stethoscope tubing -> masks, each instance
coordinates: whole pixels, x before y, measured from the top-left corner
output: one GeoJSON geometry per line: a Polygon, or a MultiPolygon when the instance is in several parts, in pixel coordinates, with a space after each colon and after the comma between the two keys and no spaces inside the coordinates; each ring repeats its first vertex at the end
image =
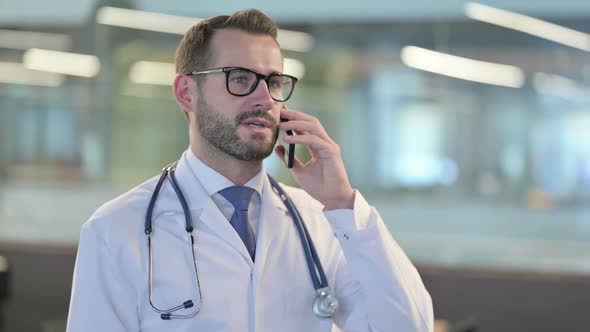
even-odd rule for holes
{"type": "Polygon", "coordinates": [[[296,209],[291,199],[278,183],[269,175],[267,175],[274,189],[278,191],[279,196],[287,208],[293,219],[301,241],[306,259],[311,279],[315,290],[317,290],[328,287],[328,283],[322,266],[308,231],[299,213],[298,209],[296,209]]]}
{"type": "Polygon", "coordinates": [[[150,304],[153,310],[161,315],[162,320],[168,320],[172,318],[179,319],[187,319],[193,317],[200,311],[202,295],[199,280],[195,254],[193,248],[194,244],[193,227],[190,211],[187,203],[180,189],[177,184],[174,172],[176,164],[176,162],[165,167],[155,189],[150,201],[146,215],[145,232],[148,237],[149,272],[148,283],[150,304]],[[199,304],[190,314],[185,315],[171,314],[181,309],[187,309],[194,306],[194,301],[188,300],[182,304],[168,309],[160,309],[155,306],[153,299],[153,260],[151,240],[152,226],[152,215],[156,200],[162,185],[168,174],[170,175],[170,182],[178,198],[183,210],[185,218],[185,229],[188,235],[188,240],[191,251],[198,296],[199,304]]]}
{"type": "MultiPolygon", "coordinates": [[[[175,172],[177,161],[164,168],[155,188],[149,203],[145,219],[145,227],[144,231],[148,238],[149,274],[148,280],[149,294],[149,301],[151,306],[154,311],[160,314],[162,319],[167,320],[174,318],[185,319],[193,317],[200,311],[202,300],[202,295],[199,280],[194,249],[194,238],[192,233],[194,229],[189,208],[183,194],[176,181],[175,172]],[[199,305],[189,314],[185,315],[171,314],[181,309],[187,309],[193,307],[195,303],[191,300],[186,301],[182,304],[169,309],[158,309],[153,302],[153,290],[152,286],[153,262],[151,235],[153,231],[152,218],[153,211],[158,195],[165,180],[168,175],[170,175],[170,183],[178,199],[183,211],[185,219],[185,229],[188,235],[188,240],[192,255],[193,261],[198,299],[199,305]]],[[[301,242],[309,272],[314,288],[320,297],[324,298],[329,295],[328,282],[315,247],[307,229],[298,210],[294,205],[291,199],[278,183],[269,175],[267,175],[272,187],[277,193],[287,208],[292,217],[301,242]]],[[[333,313],[326,315],[319,315],[324,318],[329,318],[333,313]]],[[[316,304],[314,300],[314,313],[317,313],[316,304]]]]}

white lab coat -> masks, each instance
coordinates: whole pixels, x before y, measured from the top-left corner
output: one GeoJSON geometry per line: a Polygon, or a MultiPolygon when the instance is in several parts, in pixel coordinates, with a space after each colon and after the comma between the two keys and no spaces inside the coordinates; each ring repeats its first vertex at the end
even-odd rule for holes
{"type": "MultiPolygon", "coordinates": [[[[311,310],[315,294],[298,235],[286,208],[265,178],[261,203],[261,218],[258,225],[255,263],[252,262],[242,241],[212,200],[203,189],[183,156],[177,166],[176,177],[188,203],[195,227],[195,254],[202,295],[201,311],[193,318],[164,321],[152,309],[149,302],[147,236],[143,233],[146,210],[157,181],[157,176],[99,208],[82,228],[75,269],[67,328],[67,332],[172,331],[326,332],[333,331],[433,331],[433,317],[431,299],[414,267],[391,236],[377,211],[357,191],[354,209],[322,212],[322,205],[300,189],[284,186],[299,211],[314,242],[333,293],[340,300],[340,308],[333,321],[316,317],[311,310]]],[[[162,187],[153,215],[154,230],[152,235],[153,271],[153,301],[158,308],[170,308],[190,299],[199,304],[191,254],[182,209],[168,180],[162,187]]],[[[179,314],[188,314],[192,309],[182,309],[179,314]]]]}

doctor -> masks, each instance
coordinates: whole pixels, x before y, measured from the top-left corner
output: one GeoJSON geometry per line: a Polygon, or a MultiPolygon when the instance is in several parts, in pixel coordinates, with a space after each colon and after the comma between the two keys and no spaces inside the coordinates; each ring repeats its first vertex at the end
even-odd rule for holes
{"type": "Polygon", "coordinates": [[[100,207],[82,228],[74,274],[67,332],[166,331],[248,331],[253,332],[300,331],[433,331],[433,315],[431,299],[414,267],[391,236],[378,213],[349,182],[338,147],[315,117],[282,107],[292,92],[297,79],[282,74],[283,58],[276,40],[276,25],[267,17],[254,9],[202,21],[187,31],[177,50],[173,93],[189,124],[190,147],[157,189],[158,176],[100,207]],[[285,137],[284,142],[305,145],[313,158],[304,165],[296,159],[291,173],[302,189],[284,186],[274,187],[264,171],[262,161],[274,151],[283,159],[285,153],[283,147],[275,146],[278,130],[294,130],[298,135],[285,137]],[[321,318],[313,304],[318,295],[315,284],[318,267],[310,270],[301,235],[294,220],[298,213],[326,277],[325,291],[338,302],[327,305],[334,314],[321,318]],[[151,209],[151,232],[146,232],[146,214],[155,190],[160,191],[151,209]],[[298,212],[289,210],[282,197],[289,196],[298,212]],[[186,217],[175,188],[184,195],[186,217]],[[237,196],[246,201],[240,207],[237,196]],[[279,195],[281,187],[288,195],[279,195]]]}

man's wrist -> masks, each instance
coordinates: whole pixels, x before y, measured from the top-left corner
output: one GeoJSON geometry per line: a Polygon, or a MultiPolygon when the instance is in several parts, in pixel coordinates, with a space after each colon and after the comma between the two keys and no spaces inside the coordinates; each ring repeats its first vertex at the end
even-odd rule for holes
{"type": "Polygon", "coordinates": [[[324,206],[324,211],[327,211],[339,209],[353,209],[355,200],[355,190],[351,188],[351,192],[338,198],[333,199],[322,202],[324,206]]]}

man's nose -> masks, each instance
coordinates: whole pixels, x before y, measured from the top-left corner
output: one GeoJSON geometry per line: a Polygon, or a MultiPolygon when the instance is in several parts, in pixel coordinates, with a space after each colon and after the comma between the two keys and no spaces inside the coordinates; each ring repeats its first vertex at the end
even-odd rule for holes
{"type": "Polygon", "coordinates": [[[264,80],[260,80],[258,85],[252,93],[254,102],[256,107],[261,107],[265,110],[269,110],[273,107],[274,101],[271,95],[267,82],[264,80]]]}

